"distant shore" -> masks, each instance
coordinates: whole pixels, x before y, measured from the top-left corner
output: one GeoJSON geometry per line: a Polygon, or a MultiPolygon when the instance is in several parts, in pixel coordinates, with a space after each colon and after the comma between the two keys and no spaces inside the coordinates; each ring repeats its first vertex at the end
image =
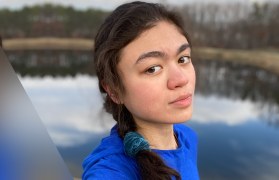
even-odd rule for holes
{"type": "Polygon", "coordinates": [[[88,51],[93,49],[93,44],[94,46],[93,40],[89,39],[77,38],[59,38],[47,37],[44,37],[40,38],[20,38],[3,40],[3,49],[7,51],[26,50],[81,50],[88,51]]]}
{"type": "MultiPolygon", "coordinates": [[[[204,47],[193,47],[193,57],[201,59],[210,60],[217,60],[234,62],[259,67],[279,75],[279,51],[273,51],[261,49],[262,50],[239,50],[223,49],[204,47]]],[[[49,38],[45,37],[43,38],[30,38],[26,39],[22,38],[12,39],[3,40],[3,46],[4,50],[8,51],[25,50],[69,50],[92,51],[94,44],[93,40],[89,39],[75,38],[49,38]]]]}
{"type": "Polygon", "coordinates": [[[234,62],[246,65],[249,65],[264,69],[271,72],[279,75],[279,51],[271,50],[263,50],[265,49],[257,50],[241,50],[223,49],[204,47],[200,47],[198,48],[194,48],[193,53],[194,57],[206,60],[214,60],[227,61],[234,62]]]}

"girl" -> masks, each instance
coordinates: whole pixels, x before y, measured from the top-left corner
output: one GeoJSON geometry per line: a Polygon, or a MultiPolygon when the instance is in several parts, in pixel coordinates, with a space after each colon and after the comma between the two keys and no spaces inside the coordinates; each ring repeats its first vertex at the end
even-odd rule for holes
{"type": "Polygon", "coordinates": [[[102,140],[101,144],[85,160],[83,164],[84,169],[83,180],[108,179],[150,179],[154,180],[181,179],[194,180],[199,179],[197,167],[197,138],[195,133],[189,128],[182,124],[178,124],[190,119],[192,112],[192,106],[195,84],[195,72],[191,60],[191,46],[180,17],[173,12],[167,10],[162,5],[143,2],[133,2],[118,6],[101,26],[95,38],[94,59],[97,74],[99,81],[99,87],[101,92],[106,94],[104,108],[111,113],[117,124],[112,128],[110,135],[102,140]]]}

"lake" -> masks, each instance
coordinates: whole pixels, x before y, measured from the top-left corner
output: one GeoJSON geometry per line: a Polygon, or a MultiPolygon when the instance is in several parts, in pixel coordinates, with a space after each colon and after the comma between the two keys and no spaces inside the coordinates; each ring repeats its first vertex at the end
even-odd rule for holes
{"type": "MultiPolygon", "coordinates": [[[[272,180],[279,179],[279,76],[260,69],[228,62],[213,60],[194,60],[197,77],[197,82],[194,103],[194,111],[192,119],[185,123],[197,132],[199,141],[198,146],[198,166],[201,179],[214,180],[245,180],[249,179],[258,180],[272,180]]],[[[102,137],[108,134],[115,121],[102,108],[103,101],[99,91],[96,77],[90,61],[91,53],[70,52],[63,52],[55,56],[48,52],[39,56],[33,53],[20,52],[19,54],[7,53],[21,82],[48,131],[50,136],[64,159],[73,176],[80,177],[82,172],[81,162],[99,143],[102,137]],[[41,56],[45,58],[37,60],[41,56]]]]}

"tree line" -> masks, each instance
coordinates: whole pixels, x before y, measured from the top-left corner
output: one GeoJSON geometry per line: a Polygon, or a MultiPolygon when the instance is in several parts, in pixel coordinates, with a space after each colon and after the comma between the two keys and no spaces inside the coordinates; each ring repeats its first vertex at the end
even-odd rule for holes
{"type": "Polygon", "coordinates": [[[256,3],[252,4],[244,3],[235,3],[219,4],[215,3],[205,4],[196,4],[186,5],[180,8],[180,12],[184,15],[186,23],[186,29],[189,29],[191,36],[196,44],[200,46],[207,46],[223,48],[245,49],[264,48],[279,48],[279,3],[273,2],[267,2],[263,4],[256,3]]]}
{"type": "Polygon", "coordinates": [[[67,7],[59,5],[47,4],[42,5],[37,5],[30,7],[27,6],[23,8],[18,10],[0,9],[0,33],[4,39],[10,38],[31,37],[74,37],[93,38],[99,26],[109,12],[104,11],[97,9],[77,10],[70,6],[67,7]]]}
{"type": "MultiPolygon", "coordinates": [[[[208,46],[222,48],[244,49],[267,48],[279,48],[279,3],[273,2],[260,3],[225,3],[221,4],[213,3],[198,3],[188,4],[178,7],[171,7],[182,14],[185,22],[185,27],[190,36],[194,46],[208,46]]],[[[65,6],[48,4],[38,5],[27,7],[18,10],[0,9],[0,35],[4,38],[39,37],[68,37],[91,38],[93,39],[100,25],[110,12],[98,9],[91,8],[86,10],[79,10],[69,6],[65,6]]]]}

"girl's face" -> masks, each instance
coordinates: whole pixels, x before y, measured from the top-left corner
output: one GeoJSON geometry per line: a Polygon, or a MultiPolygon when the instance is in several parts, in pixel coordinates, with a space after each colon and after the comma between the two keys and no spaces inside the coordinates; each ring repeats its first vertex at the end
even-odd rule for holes
{"type": "Polygon", "coordinates": [[[120,97],[119,101],[124,104],[131,113],[137,123],[142,122],[156,124],[170,124],[183,122],[191,118],[192,112],[193,100],[195,85],[195,72],[190,58],[191,52],[187,39],[181,34],[175,25],[165,21],[160,21],[152,28],[143,32],[143,33],[123,49],[121,54],[120,61],[117,68],[124,86],[125,90],[120,97]]]}

